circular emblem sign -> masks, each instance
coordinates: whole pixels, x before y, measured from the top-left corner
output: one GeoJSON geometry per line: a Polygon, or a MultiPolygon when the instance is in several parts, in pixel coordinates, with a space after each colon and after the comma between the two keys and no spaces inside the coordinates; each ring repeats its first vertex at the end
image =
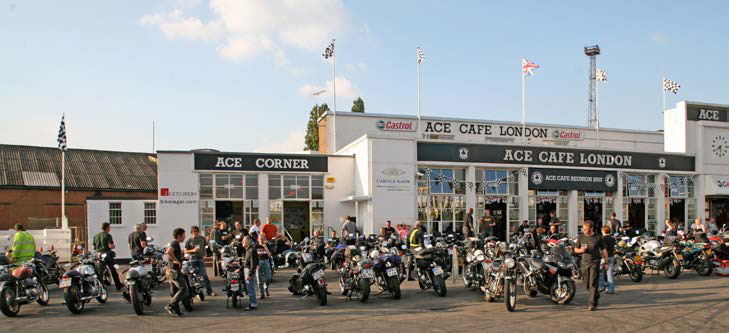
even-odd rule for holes
{"type": "Polygon", "coordinates": [[[536,185],[540,185],[543,181],[544,179],[542,173],[538,171],[536,171],[532,174],[531,179],[532,183],[536,185]]]}
{"type": "Polygon", "coordinates": [[[609,174],[605,177],[604,181],[606,186],[609,187],[613,187],[615,184],[615,178],[612,174],[609,174]]]}
{"type": "Polygon", "coordinates": [[[469,151],[467,148],[463,147],[462,147],[458,149],[459,158],[463,160],[464,160],[468,159],[469,155],[469,151]]]}

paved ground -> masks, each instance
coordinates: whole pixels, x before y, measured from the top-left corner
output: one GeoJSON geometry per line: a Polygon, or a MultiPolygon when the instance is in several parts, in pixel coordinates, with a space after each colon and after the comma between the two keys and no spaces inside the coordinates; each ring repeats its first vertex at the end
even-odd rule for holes
{"type": "MultiPolygon", "coordinates": [[[[336,278],[332,272],[328,276],[332,292],[327,307],[318,306],[315,299],[299,300],[286,291],[286,281],[291,272],[277,272],[271,299],[259,301],[259,310],[251,313],[225,308],[225,297],[219,296],[195,303],[195,311],[182,318],[170,318],[162,309],[169,297],[167,289],[161,288],[155,293],[153,304],[144,316],[136,316],[131,305],[124,302],[119,293],[112,293],[107,304],[90,303],[82,315],[72,315],[62,303],[62,294],[53,286],[50,305],[42,307],[34,303],[22,307],[18,318],[0,318],[0,330],[18,332],[79,331],[88,332],[115,332],[124,329],[128,332],[170,331],[201,332],[208,330],[223,331],[254,330],[258,332],[344,332],[349,330],[387,332],[463,332],[576,331],[645,332],[702,331],[729,332],[729,278],[699,276],[692,272],[685,272],[676,280],[668,280],[663,275],[647,276],[639,285],[619,277],[617,294],[601,296],[601,305],[597,312],[587,312],[585,290],[579,282],[578,294],[572,305],[556,306],[543,295],[531,299],[521,293],[517,299],[517,312],[511,313],[506,311],[503,303],[486,303],[480,293],[464,289],[461,283],[448,282],[448,295],[444,298],[438,297],[431,291],[420,293],[416,283],[407,281],[403,286],[403,299],[395,300],[383,295],[373,298],[365,305],[336,295],[336,278]]],[[[214,280],[215,289],[220,289],[221,281],[214,280]]]]}

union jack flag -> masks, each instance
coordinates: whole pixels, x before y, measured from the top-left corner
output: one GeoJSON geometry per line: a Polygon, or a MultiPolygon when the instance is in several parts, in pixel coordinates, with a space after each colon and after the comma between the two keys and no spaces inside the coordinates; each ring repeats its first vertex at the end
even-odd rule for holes
{"type": "Polygon", "coordinates": [[[522,70],[522,74],[523,76],[530,75],[534,75],[534,74],[533,70],[540,67],[539,66],[523,58],[522,59],[522,67],[521,65],[522,70]]]}

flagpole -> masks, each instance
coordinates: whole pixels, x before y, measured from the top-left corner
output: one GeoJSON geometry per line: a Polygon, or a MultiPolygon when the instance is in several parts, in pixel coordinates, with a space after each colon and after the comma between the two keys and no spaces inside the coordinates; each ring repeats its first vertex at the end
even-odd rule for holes
{"type": "Polygon", "coordinates": [[[599,82],[597,79],[597,74],[595,77],[595,119],[596,134],[597,142],[597,146],[599,147],[600,138],[599,135],[599,105],[598,101],[599,91],[599,82]]]}
{"type": "Polygon", "coordinates": [[[522,77],[522,132],[523,142],[526,143],[526,139],[525,120],[525,75],[523,72],[522,77]]]}
{"type": "MultiPolygon", "coordinates": [[[[61,226],[63,230],[68,229],[68,224],[65,213],[65,146],[62,150],[61,167],[61,226]]],[[[65,131],[65,113],[62,118],[64,123],[64,133],[65,131]]],[[[65,132],[64,135],[65,137],[65,132]]]]}
{"type": "Polygon", "coordinates": [[[665,73],[661,81],[661,85],[663,104],[662,113],[665,114],[666,106],[666,97],[665,80],[665,73]]]}
{"type": "Polygon", "coordinates": [[[336,60],[336,50],[334,46],[335,44],[335,39],[333,39],[332,42],[333,47],[332,60],[333,84],[333,111],[332,128],[333,132],[332,141],[333,153],[336,153],[336,64],[335,66],[336,60]]]}
{"type": "Polygon", "coordinates": [[[418,59],[417,64],[417,120],[418,124],[416,125],[417,129],[417,135],[418,139],[420,139],[421,131],[420,125],[421,119],[421,108],[420,87],[420,63],[421,63],[420,59],[418,59]]]}

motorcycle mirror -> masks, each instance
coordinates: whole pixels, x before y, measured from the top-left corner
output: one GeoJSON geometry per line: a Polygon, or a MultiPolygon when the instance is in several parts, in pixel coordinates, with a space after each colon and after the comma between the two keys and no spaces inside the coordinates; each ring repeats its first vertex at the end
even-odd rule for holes
{"type": "Polygon", "coordinates": [[[120,267],[118,264],[114,264],[114,268],[117,269],[121,268],[120,267]]]}
{"type": "Polygon", "coordinates": [[[82,250],[83,248],[83,246],[79,245],[77,245],[76,248],[78,250],[82,250]]]}
{"type": "Polygon", "coordinates": [[[402,244],[404,245],[401,245],[401,249],[405,250],[407,248],[406,245],[402,244]]]}

